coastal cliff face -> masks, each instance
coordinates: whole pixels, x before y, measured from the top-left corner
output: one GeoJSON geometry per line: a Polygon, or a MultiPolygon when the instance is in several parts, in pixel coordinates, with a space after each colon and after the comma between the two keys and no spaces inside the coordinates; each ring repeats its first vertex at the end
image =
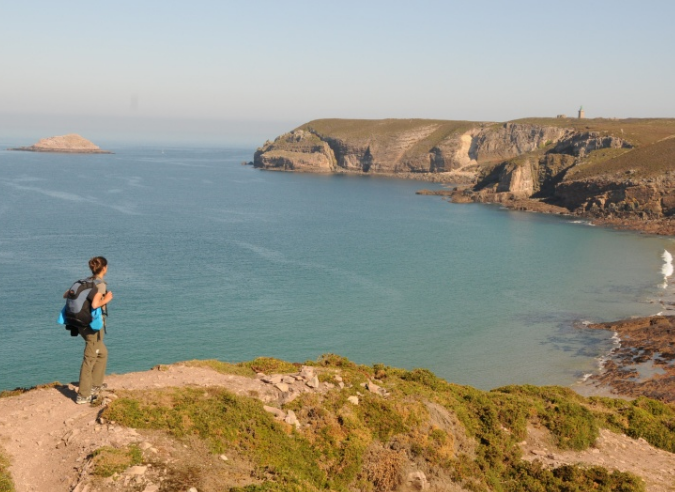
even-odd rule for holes
{"type": "Polygon", "coordinates": [[[675,225],[669,221],[675,214],[675,119],[586,120],[582,119],[527,119],[504,123],[431,120],[315,120],[264,144],[255,154],[253,165],[260,169],[333,173],[382,174],[473,186],[457,189],[452,195],[453,201],[495,203],[520,209],[573,214],[618,225],[669,234],[675,233],[675,225]]]}
{"type": "Polygon", "coordinates": [[[457,191],[455,196],[459,201],[494,202],[517,208],[540,211],[543,203],[559,207],[555,212],[572,214],[616,226],[670,235],[675,232],[675,139],[671,138],[634,149],[632,144],[620,138],[587,133],[563,140],[539,159],[530,157],[501,164],[483,177],[475,187],[457,191]],[[599,162],[593,160],[600,157],[599,162]]]}
{"type": "Polygon", "coordinates": [[[568,129],[509,123],[503,125],[468,122],[448,122],[432,120],[393,120],[371,121],[347,120],[317,120],[279,137],[273,142],[268,142],[255,153],[253,166],[264,169],[321,172],[344,172],[378,174],[416,174],[421,178],[439,178],[451,182],[461,175],[455,171],[469,172],[469,180],[474,180],[476,167],[482,164],[502,161],[534,150],[550,142],[557,142],[570,133],[568,129]]]}

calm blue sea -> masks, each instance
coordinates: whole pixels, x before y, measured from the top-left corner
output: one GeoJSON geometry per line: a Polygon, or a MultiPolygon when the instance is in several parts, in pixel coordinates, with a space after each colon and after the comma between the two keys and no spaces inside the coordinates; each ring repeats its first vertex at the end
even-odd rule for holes
{"type": "Polygon", "coordinates": [[[496,206],[450,204],[438,198],[414,195],[426,183],[384,178],[263,172],[239,163],[252,158],[253,148],[172,148],[117,146],[115,155],[64,155],[0,151],[0,389],[77,379],[84,344],[55,323],[64,292],[74,280],[88,275],[87,260],[97,254],[109,259],[108,285],[116,297],[111,305],[107,339],[110,373],[145,370],[159,363],[211,358],[234,362],[267,356],[302,362],[333,352],[365,364],[381,363],[404,368],[424,367],[453,382],[486,389],[512,383],[569,385],[595,368],[597,357],[611,348],[610,333],[586,331],[577,327],[581,321],[599,321],[658,312],[661,254],[671,240],[595,228],[560,217],[505,211],[496,206]]]}

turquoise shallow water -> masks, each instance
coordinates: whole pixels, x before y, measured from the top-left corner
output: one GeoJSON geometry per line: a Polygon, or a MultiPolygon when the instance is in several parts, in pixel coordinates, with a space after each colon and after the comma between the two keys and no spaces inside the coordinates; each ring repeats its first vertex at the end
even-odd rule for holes
{"type": "Polygon", "coordinates": [[[405,368],[424,367],[453,382],[487,388],[513,383],[570,384],[595,367],[596,357],[611,348],[610,334],[575,328],[575,323],[656,313],[662,249],[671,247],[671,240],[589,227],[560,217],[506,211],[494,206],[449,204],[439,198],[418,196],[413,192],[429,184],[395,179],[263,172],[238,164],[251,158],[252,149],[194,149],[122,147],[113,155],[56,155],[0,151],[0,389],[77,379],[83,344],[54,322],[62,304],[61,294],[74,279],[87,275],[86,262],[93,255],[105,255],[110,263],[108,283],[116,298],[111,305],[107,343],[110,353],[109,372],[145,370],[156,364],[198,358],[215,358],[235,362],[265,355],[296,361],[314,360],[325,352],[338,353],[366,365],[378,362],[405,368]]]}

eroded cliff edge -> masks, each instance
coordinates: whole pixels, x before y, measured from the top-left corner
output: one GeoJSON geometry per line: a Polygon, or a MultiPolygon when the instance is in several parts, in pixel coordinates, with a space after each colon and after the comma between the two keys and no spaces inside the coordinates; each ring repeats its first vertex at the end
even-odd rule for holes
{"type": "Polygon", "coordinates": [[[314,120],[266,144],[256,151],[253,164],[256,168],[303,172],[379,174],[467,185],[452,192],[453,202],[503,203],[506,207],[553,213],[568,213],[623,227],[665,234],[675,234],[675,174],[675,119],[579,119],[539,118],[518,120],[504,123],[434,120],[314,120]]]}
{"type": "Polygon", "coordinates": [[[474,182],[481,165],[500,162],[537,149],[551,141],[558,141],[569,133],[570,129],[513,123],[501,124],[483,122],[429,120],[413,119],[407,120],[343,120],[333,119],[312,121],[264,145],[255,152],[254,167],[275,170],[318,172],[342,172],[399,175],[444,182],[474,182]]]}

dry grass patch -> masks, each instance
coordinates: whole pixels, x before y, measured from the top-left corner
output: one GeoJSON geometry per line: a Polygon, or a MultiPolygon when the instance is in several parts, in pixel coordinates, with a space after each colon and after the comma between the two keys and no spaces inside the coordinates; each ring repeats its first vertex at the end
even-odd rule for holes
{"type": "Polygon", "coordinates": [[[380,446],[374,446],[367,452],[365,457],[362,471],[362,475],[366,483],[371,484],[373,492],[388,492],[394,490],[402,484],[404,479],[404,471],[408,461],[404,450],[399,450],[385,449],[380,446]]]}
{"type": "Polygon", "coordinates": [[[436,127],[429,136],[431,147],[437,143],[445,136],[464,128],[468,129],[479,125],[479,123],[464,121],[436,120],[430,119],[385,119],[379,120],[357,119],[323,119],[311,121],[298,128],[310,131],[319,135],[342,139],[364,139],[369,138],[378,139],[412,131],[417,131],[425,128],[436,127]]]}
{"type": "Polygon", "coordinates": [[[55,382],[39,385],[33,387],[27,388],[16,388],[13,390],[5,390],[0,392],[0,398],[6,398],[20,395],[27,392],[40,389],[45,389],[54,388],[58,387],[63,386],[60,382],[56,381],[55,382]]]}
{"type": "Polygon", "coordinates": [[[91,460],[93,467],[92,475],[102,477],[110,477],[116,474],[121,473],[131,466],[140,465],[143,461],[143,454],[136,444],[122,448],[116,448],[109,446],[102,447],[93,452],[91,456],[91,460]]]}
{"type": "Polygon", "coordinates": [[[675,138],[669,138],[653,144],[629,150],[625,149],[602,149],[591,153],[589,157],[585,159],[568,173],[566,180],[577,180],[605,175],[620,175],[632,178],[644,178],[662,174],[667,171],[675,170],[675,138]],[[628,172],[631,176],[625,176],[628,172]]]}
{"type": "Polygon", "coordinates": [[[8,469],[9,469],[10,463],[8,459],[4,455],[1,451],[0,453],[0,492],[15,492],[15,487],[8,469]]]}

